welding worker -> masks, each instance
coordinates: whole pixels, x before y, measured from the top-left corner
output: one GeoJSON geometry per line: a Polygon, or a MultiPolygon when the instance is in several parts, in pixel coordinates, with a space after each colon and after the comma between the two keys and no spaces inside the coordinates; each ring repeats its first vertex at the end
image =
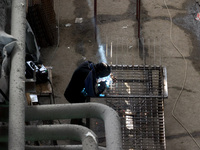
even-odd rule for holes
{"type": "MultiPolygon", "coordinates": [[[[106,87],[106,83],[104,82],[97,83],[97,79],[100,78],[105,77],[109,75],[111,71],[109,66],[105,63],[100,63],[94,64],[94,63],[90,61],[85,61],[87,62],[82,63],[74,72],[72,76],[71,80],[68,85],[64,93],[65,98],[71,103],[81,103],[88,102],[90,101],[90,97],[98,97],[104,91],[106,87]]],[[[82,120],[83,119],[72,119],[71,122],[71,124],[76,124],[83,125],[82,120]]]]}

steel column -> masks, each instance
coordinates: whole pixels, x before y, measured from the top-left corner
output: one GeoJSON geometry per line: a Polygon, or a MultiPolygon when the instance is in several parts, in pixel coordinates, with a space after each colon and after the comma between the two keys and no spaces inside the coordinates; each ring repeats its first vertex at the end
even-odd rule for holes
{"type": "Polygon", "coordinates": [[[11,33],[18,41],[12,53],[11,60],[10,84],[10,88],[9,93],[10,93],[9,98],[9,141],[8,149],[11,150],[24,150],[25,144],[24,140],[25,138],[24,127],[25,127],[24,123],[25,115],[25,84],[24,80],[25,72],[25,40],[26,18],[26,0],[12,0],[12,6],[11,27],[11,33]]]}

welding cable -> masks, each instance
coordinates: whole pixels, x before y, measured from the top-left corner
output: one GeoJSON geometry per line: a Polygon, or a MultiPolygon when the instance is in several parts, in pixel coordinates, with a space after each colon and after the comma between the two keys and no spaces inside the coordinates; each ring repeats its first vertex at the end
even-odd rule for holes
{"type": "Polygon", "coordinates": [[[184,61],[185,65],[184,75],[184,79],[182,85],[182,87],[179,93],[177,98],[176,98],[171,114],[172,112],[172,115],[177,122],[181,125],[192,139],[198,147],[200,150],[200,146],[196,140],[190,132],[184,125],[177,117],[174,112],[175,112],[176,107],[178,102],[179,101],[184,89],[186,83],[187,77],[187,72],[188,66],[187,61],[185,57],[178,47],[175,44],[172,38],[172,28],[173,24],[172,17],[167,4],[166,1],[167,0],[163,0],[166,8],[167,8],[168,13],[170,20],[170,40],[172,44],[179,54],[180,54],[184,61]]]}

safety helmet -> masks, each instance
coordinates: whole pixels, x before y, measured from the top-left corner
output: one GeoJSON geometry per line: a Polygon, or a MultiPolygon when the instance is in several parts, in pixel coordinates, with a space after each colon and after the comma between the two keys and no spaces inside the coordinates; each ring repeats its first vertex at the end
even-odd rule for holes
{"type": "Polygon", "coordinates": [[[99,78],[107,76],[110,74],[111,70],[109,65],[105,63],[101,62],[102,63],[98,63],[95,65],[95,69],[97,78],[99,78]]]}

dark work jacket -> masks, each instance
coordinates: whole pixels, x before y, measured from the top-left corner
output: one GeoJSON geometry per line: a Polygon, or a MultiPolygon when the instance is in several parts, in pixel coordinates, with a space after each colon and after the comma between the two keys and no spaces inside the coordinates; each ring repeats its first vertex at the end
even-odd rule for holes
{"type": "Polygon", "coordinates": [[[83,88],[85,88],[85,80],[90,72],[91,70],[94,76],[93,81],[94,85],[92,90],[94,90],[96,82],[96,78],[95,71],[92,71],[91,63],[93,66],[94,64],[92,62],[88,61],[87,61],[83,63],[75,70],[75,71],[72,76],[71,80],[68,85],[65,91],[64,95],[67,100],[71,103],[80,103],[85,102],[86,98],[81,92],[82,92],[83,88]]]}

